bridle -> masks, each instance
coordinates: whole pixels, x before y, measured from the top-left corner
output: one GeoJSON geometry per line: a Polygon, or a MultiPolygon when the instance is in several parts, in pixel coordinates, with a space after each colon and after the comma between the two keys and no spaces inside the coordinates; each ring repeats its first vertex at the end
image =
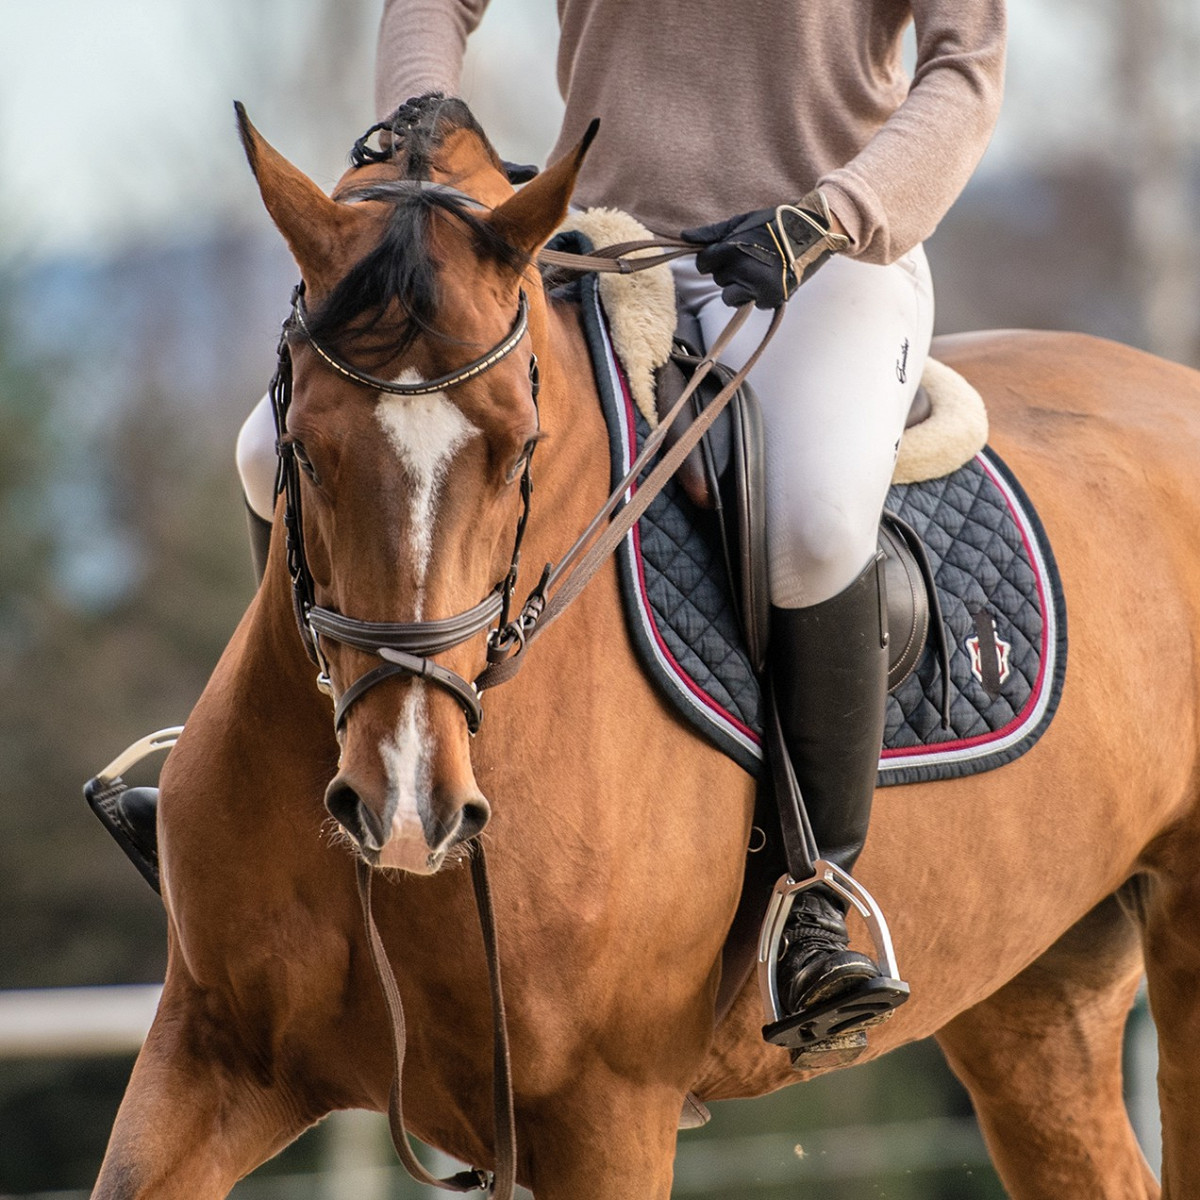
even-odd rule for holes
{"type": "MultiPolygon", "coordinates": [[[[481,376],[514,351],[528,332],[528,303],[524,290],[519,291],[517,315],[507,336],[478,358],[433,380],[411,383],[387,381],[352,366],[315,340],[309,329],[302,282],[293,291],[290,315],[283,328],[278,349],[278,365],[269,391],[276,425],[279,462],[275,495],[283,494],[288,568],[292,583],[293,601],[301,638],[311,660],[318,668],[318,687],[333,696],[331,676],[321,642],[323,638],[375,654],[384,662],[356,679],[335,701],[335,728],[340,730],[352,705],[376,685],[393,676],[421,677],[450,694],[462,707],[470,734],[477,732],[483,715],[478,688],[461,676],[433,661],[434,656],[465,642],[498,621],[489,643],[500,642],[500,631],[507,626],[532,496],[532,445],[526,454],[520,485],[522,503],[509,570],[482,601],[469,610],[447,618],[413,622],[373,622],[348,616],[315,604],[315,583],[308,563],[303,534],[301,471],[294,444],[287,436],[287,417],[292,397],[293,370],[289,338],[298,330],[321,360],[341,377],[370,390],[411,397],[435,394],[481,376]]],[[[531,355],[529,373],[531,398],[536,409],[540,382],[536,355],[531,355]]]]}
{"type": "MultiPolygon", "coordinates": [[[[317,686],[331,696],[335,693],[321,638],[374,654],[383,662],[356,679],[335,701],[334,729],[340,731],[352,706],[376,685],[396,675],[423,679],[451,695],[462,708],[471,735],[481,727],[483,690],[515,676],[530,642],[560,616],[612,552],[741,385],[779,325],[781,308],[754,353],[651,469],[673,423],[751,311],[743,304],[696,368],[687,386],[650,436],[629,471],[563,559],[547,566],[514,620],[510,615],[532,495],[532,444],[526,453],[520,487],[522,502],[509,571],[475,607],[451,617],[413,622],[369,622],[317,605],[303,537],[301,466],[286,427],[294,377],[289,339],[299,333],[327,367],[346,380],[376,392],[411,397],[434,394],[479,378],[513,352],[528,332],[528,299],[520,289],[516,316],[508,334],[480,357],[435,379],[413,383],[390,382],[353,366],[316,340],[310,331],[302,282],[292,291],[291,310],[279,340],[277,369],[270,388],[277,438],[278,464],[275,495],[284,494],[287,561],[297,625],[308,656],[318,668],[317,686]],[[488,628],[487,667],[472,682],[434,661],[434,656],[462,644],[488,628]]],[[[600,271],[626,274],[654,267],[697,250],[694,244],[666,237],[605,247],[587,254],[542,249],[539,265],[577,273],[600,271]]],[[[487,207],[454,187],[428,180],[399,180],[350,193],[342,198],[351,203],[405,190],[438,192],[476,210],[487,207]]],[[[539,377],[537,354],[530,354],[529,380],[532,401],[537,408],[539,377]]]]}

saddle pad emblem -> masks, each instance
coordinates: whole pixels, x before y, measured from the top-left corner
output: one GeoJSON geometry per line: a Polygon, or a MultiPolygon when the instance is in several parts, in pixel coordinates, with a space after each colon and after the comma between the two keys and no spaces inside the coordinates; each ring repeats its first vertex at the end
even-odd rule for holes
{"type": "MultiPolygon", "coordinates": [[[[998,637],[993,638],[998,683],[1004,684],[1011,675],[1011,665],[1010,661],[1012,644],[998,637]]],[[[976,680],[986,685],[979,635],[974,635],[967,639],[966,645],[970,658],[971,673],[976,680]]]]}

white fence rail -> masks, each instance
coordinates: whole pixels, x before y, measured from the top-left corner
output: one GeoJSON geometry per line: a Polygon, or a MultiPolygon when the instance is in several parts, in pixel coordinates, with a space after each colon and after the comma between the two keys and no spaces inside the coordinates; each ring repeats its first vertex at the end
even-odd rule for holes
{"type": "MultiPolygon", "coordinates": [[[[749,1194],[747,1188],[860,1178],[903,1162],[905,1169],[927,1170],[951,1163],[968,1167],[987,1162],[982,1141],[972,1121],[946,1118],[812,1132],[804,1136],[802,1152],[794,1139],[778,1135],[681,1140],[677,1159],[675,1196],[684,1197],[724,1197],[749,1194]]],[[[162,989],[157,984],[0,992],[0,1059],[41,1057],[71,1058],[136,1054],[152,1021],[162,989]]],[[[323,1127],[324,1164],[320,1180],[247,1179],[234,1194],[245,1199],[310,1196],[323,1200],[379,1200],[394,1195],[398,1171],[391,1156],[384,1119],[375,1113],[335,1113],[323,1127]]],[[[1127,1034],[1127,1095],[1132,1121],[1150,1164],[1157,1171],[1162,1163],[1156,1088],[1157,1038],[1143,996],[1134,1011],[1127,1034]]],[[[65,1192],[27,1196],[21,1200],[83,1200],[87,1193],[65,1192]]],[[[456,1169],[450,1159],[440,1156],[430,1166],[439,1171],[456,1169]]],[[[440,1195],[431,1189],[416,1189],[407,1195],[440,1195]]]]}
{"type": "Polygon", "coordinates": [[[161,992],[160,985],[133,985],[123,986],[0,991],[0,1058],[37,1057],[83,1057],[116,1054],[137,1054],[153,1019],[161,992]]]}

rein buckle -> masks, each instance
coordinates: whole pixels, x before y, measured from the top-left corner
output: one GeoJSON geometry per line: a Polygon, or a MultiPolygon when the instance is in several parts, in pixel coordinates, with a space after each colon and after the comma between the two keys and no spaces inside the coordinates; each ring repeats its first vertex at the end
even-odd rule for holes
{"type": "Polygon", "coordinates": [[[520,618],[494,630],[488,635],[487,659],[490,664],[501,662],[522,652],[526,641],[526,628],[522,618],[520,618]]]}

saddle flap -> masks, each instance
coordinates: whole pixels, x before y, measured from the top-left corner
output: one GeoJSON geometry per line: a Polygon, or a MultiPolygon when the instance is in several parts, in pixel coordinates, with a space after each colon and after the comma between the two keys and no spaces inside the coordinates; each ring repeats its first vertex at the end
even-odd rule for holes
{"type": "MultiPolygon", "coordinates": [[[[710,429],[684,460],[676,472],[676,477],[690,500],[698,509],[714,511],[720,502],[711,480],[722,480],[729,467],[731,454],[730,404],[718,417],[710,429]]],[[[656,382],[656,409],[660,421],[668,414],[683,392],[702,358],[685,343],[677,342],[670,358],[658,371],[656,382]]],[[[690,420],[699,415],[721,388],[729,373],[717,364],[692,396],[690,411],[682,415],[666,436],[664,450],[668,450],[681,436],[690,420]]]]}
{"type": "MultiPolygon", "coordinates": [[[[744,382],[674,476],[695,508],[715,514],[725,562],[738,602],[738,612],[753,667],[761,672],[765,661],[769,613],[765,524],[764,450],[760,407],[753,389],[744,382]]],[[[685,337],[687,314],[681,314],[681,330],[669,361],[658,371],[656,403],[660,420],[671,410],[703,358],[685,337]]],[[[691,396],[690,418],[700,415],[734,373],[718,362],[691,396]]],[[[681,418],[666,436],[665,447],[669,448],[681,435],[689,423],[681,418]]]]}

